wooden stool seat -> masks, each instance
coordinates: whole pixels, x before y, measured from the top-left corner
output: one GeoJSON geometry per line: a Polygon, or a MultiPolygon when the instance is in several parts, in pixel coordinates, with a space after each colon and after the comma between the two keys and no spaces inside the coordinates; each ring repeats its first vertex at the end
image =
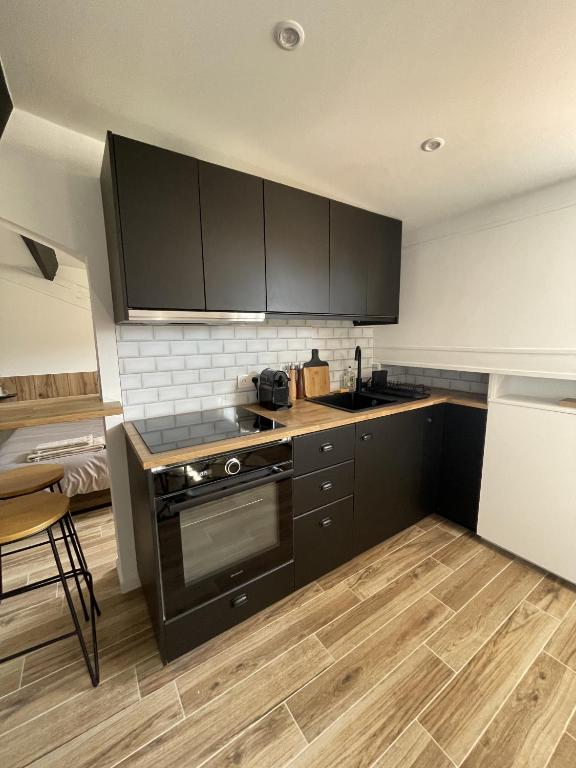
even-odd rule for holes
{"type": "Polygon", "coordinates": [[[0,471],[0,499],[8,499],[36,492],[52,486],[59,482],[64,477],[64,470],[62,466],[57,464],[35,464],[33,465],[0,471]]]}
{"type": "Polygon", "coordinates": [[[69,508],[69,498],[60,493],[39,492],[6,501],[0,502],[0,545],[7,544],[43,531],[66,516],[69,508]]]}

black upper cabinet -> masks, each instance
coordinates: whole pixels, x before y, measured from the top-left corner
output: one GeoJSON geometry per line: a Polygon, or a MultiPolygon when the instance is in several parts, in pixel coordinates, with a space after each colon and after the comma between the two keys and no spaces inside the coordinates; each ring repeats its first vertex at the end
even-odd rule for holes
{"type": "Polygon", "coordinates": [[[329,201],[325,198],[269,181],[264,181],[267,303],[267,311],[302,313],[330,313],[329,291],[330,287],[329,236],[329,201]]]}
{"type": "Polygon", "coordinates": [[[113,136],[119,214],[127,299],[128,307],[136,309],[203,310],[205,306],[198,180],[198,161],[194,158],[121,137],[113,136]]]}
{"type": "Polygon", "coordinates": [[[355,552],[361,552],[413,524],[431,511],[428,495],[427,446],[427,434],[432,427],[434,417],[433,408],[424,408],[361,422],[356,425],[355,500],[355,552]]]}
{"type": "Polygon", "coordinates": [[[399,314],[402,221],[371,213],[366,229],[367,253],[367,316],[383,316],[397,318],[399,314]]]}
{"type": "Polygon", "coordinates": [[[401,221],[376,214],[353,206],[330,201],[330,310],[331,314],[381,316],[393,318],[398,317],[398,306],[400,271],[401,221]]]}
{"type": "Polygon", "coordinates": [[[400,267],[401,222],[303,191],[157,147],[108,133],[101,174],[101,186],[116,322],[160,319],[141,310],[179,312],[199,312],[264,312],[303,315],[346,316],[359,322],[397,322],[400,267]]]}
{"type": "Polygon", "coordinates": [[[445,410],[438,508],[440,514],[476,532],[478,514],[487,414],[487,410],[447,404],[445,410]]]}
{"type": "Polygon", "coordinates": [[[263,197],[263,180],[257,177],[205,162],[200,162],[200,194],[206,305],[206,310],[223,311],[266,311],[266,300],[263,197]]]}

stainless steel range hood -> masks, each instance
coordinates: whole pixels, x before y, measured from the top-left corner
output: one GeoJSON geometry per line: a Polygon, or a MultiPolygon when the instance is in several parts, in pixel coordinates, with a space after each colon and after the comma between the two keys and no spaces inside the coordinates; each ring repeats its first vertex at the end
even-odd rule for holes
{"type": "Polygon", "coordinates": [[[128,309],[128,323],[147,324],[212,324],[263,322],[266,318],[265,312],[236,312],[214,311],[193,311],[128,309]]]}

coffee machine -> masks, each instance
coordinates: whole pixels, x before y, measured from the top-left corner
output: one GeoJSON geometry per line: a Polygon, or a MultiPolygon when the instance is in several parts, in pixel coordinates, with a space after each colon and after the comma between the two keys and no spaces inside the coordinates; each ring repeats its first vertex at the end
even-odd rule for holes
{"type": "Polygon", "coordinates": [[[257,385],[258,398],[260,405],[271,410],[277,410],[291,408],[292,406],[289,395],[289,377],[285,371],[267,368],[261,372],[259,380],[253,379],[257,385]]]}

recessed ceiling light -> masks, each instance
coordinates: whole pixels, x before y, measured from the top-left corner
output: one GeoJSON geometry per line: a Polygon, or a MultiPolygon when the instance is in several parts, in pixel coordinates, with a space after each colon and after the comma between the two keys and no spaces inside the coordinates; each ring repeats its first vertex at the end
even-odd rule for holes
{"type": "Polygon", "coordinates": [[[304,31],[301,25],[293,20],[278,22],[274,29],[274,37],[279,47],[285,50],[293,50],[303,45],[305,37],[304,31]]]}
{"type": "Polygon", "coordinates": [[[445,143],[445,139],[439,137],[435,137],[426,139],[421,145],[421,150],[425,152],[433,152],[438,150],[442,148],[445,143]]]}

